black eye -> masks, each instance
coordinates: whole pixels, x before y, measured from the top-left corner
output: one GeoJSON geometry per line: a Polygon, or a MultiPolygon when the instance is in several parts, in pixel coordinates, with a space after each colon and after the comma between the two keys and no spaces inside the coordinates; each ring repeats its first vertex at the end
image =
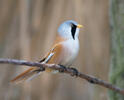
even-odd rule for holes
{"type": "Polygon", "coordinates": [[[71,31],[73,39],[75,39],[75,35],[77,26],[74,24],[72,24],[71,27],[71,31]]]}

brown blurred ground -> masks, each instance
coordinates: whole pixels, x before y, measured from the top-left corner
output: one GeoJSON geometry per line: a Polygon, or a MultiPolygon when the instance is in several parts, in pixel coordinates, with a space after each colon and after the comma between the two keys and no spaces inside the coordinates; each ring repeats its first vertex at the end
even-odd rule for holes
{"type": "MultiPolygon", "coordinates": [[[[61,22],[72,19],[85,26],[81,29],[79,39],[80,37],[80,52],[77,60],[74,65],[82,72],[99,77],[102,79],[107,80],[108,78],[109,54],[109,40],[110,42],[109,36],[108,11],[108,0],[0,0],[0,58],[8,58],[23,59],[31,61],[39,61],[49,49],[54,39],[57,32],[57,29],[61,22]]],[[[54,75],[46,73],[42,73],[39,77],[29,82],[23,84],[15,85],[9,83],[10,80],[28,67],[24,67],[11,65],[0,65],[1,70],[0,71],[0,100],[107,100],[107,91],[103,88],[96,86],[92,85],[85,81],[77,78],[73,78],[67,75],[60,74],[58,75],[54,75]]]]}

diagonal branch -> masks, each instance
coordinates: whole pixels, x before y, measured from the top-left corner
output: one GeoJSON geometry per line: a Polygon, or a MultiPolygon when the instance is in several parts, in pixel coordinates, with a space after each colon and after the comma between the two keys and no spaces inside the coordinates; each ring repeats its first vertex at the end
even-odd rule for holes
{"type": "Polygon", "coordinates": [[[109,89],[119,93],[123,95],[124,95],[124,89],[119,88],[105,81],[89,75],[84,74],[78,71],[76,71],[76,74],[73,68],[70,68],[64,67],[64,70],[62,66],[53,64],[48,64],[33,62],[31,62],[23,60],[9,59],[0,59],[0,63],[3,64],[8,64],[23,65],[29,66],[32,67],[30,66],[40,67],[42,72],[44,69],[45,68],[49,68],[60,71],[63,71],[63,73],[68,73],[66,74],[74,75],[80,78],[84,79],[93,84],[96,84],[109,89]]]}

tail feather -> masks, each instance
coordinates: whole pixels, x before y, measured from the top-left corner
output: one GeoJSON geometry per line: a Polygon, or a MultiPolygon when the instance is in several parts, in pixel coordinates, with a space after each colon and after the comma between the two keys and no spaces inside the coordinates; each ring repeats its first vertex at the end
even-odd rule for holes
{"type": "Polygon", "coordinates": [[[39,75],[40,71],[40,69],[36,67],[32,67],[30,68],[19,75],[15,77],[15,78],[10,81],[13,83],[19,83],[24,81],[29,80],[33,78],[38,75],[39,75]]]}

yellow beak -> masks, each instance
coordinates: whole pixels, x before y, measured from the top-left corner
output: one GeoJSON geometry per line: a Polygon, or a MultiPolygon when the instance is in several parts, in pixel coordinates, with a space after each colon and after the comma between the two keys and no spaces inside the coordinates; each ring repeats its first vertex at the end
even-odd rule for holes
{"type": "Polygon", "coordinates": [[[84,26],[79,24],[77,26],[78,28],[82,28],[84,26]]]}

